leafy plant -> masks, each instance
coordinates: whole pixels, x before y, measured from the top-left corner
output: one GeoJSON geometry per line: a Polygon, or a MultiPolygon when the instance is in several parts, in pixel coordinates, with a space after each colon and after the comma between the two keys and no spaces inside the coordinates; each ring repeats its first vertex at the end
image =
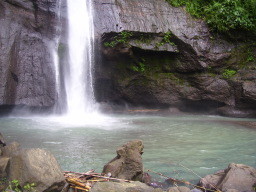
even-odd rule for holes
{"type": "Polygon", "coordinates": [[[142,72],[140,73],[145,72],[146,69],[145,60],[143,57],[140,62],[137,63],[137,65],[132,65],[131,68],[134,72],[142,72]]]}
{"type": "Polygon", "coordinates": [[[11,180],[13,181],[9,182],[9,186],[7,188],[4,192],[8,192],[10,190],[16,192],[36,192],[35,188],[34,190],[35,186],[35,183],[31,183],[30,185],[30,183],[26,184],[23,188],[20,186],[20,182],[17,180],[11,180]]]}
{"type": "Polygon", "coordinates": [[[129,39],[133,36],[133,33],[128,31],[122,31],[122,32],[118,34],[118,35],[113,38],[113,41],[108,42],[104,42],[104,46],[107,47],[112,47],[112,48],[116,46],[116,45],[120,43],[123,44],[127,44],[129,39]]]}
{"type": "Polygon", "coordinates": [[[110,41],[112,42],[104,42],[104,46],[107,47],[112,47],[112,48],[116,46],[117,43],[114,41],[110,41]]]}
{"type": "Polygon", "coordinates": [[[223,77],[227,79],[228,79],[234,76],[237,72],[235,70],[225,69],[223,73],[222,74],[223,77]]]}
{"type": "Polygon", "coordinates": [[[227,32],[233,30],[239,29],[255,33],[256,29],[256,0],[198,0],[167,0],[171,5],[176,6],[185,6],[187,11],[192,15],[196,17],[205,19],[208,24],[214,29],[221,32],[227,32]]]}
{"type": "Polygon", "coordinates": [[[175,43],[171,41],[172,34],[169,30],[169,32],[166,32],[164,35],[163,39],[159,42],[156,44],[156,48],[160,48],[158,47],[162,46],[167,43],[174,46],[175,44],[175,43]]]}
{"type": "Polygon", "coordinates": [[[254,54],[252,49],[248,49],[246,53],[247,55],[246,62],[251,62],[256,60],[256,58],[255,54],[254,54]]]}
{"type": "Polygon", "coordinates": [[[206,15],[206,20],[209,25],[215,28],[220,31],[225,31],[237,29],[252,30],[255,28],[255,23],[254,19],[250,19],[250,15],[246,9],[242,6],[241,1],[242,0],[226,0],[222,3],[218,2],[214,2],[211,6],[206,7],[205,11],[206,15]]]}

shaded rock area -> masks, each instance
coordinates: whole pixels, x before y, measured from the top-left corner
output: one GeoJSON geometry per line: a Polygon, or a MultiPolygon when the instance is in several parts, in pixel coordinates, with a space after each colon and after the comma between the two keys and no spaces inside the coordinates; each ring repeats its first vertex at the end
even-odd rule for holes
{"type": "Polygon", "coordinates": [[[251,192],[255,192],[255,189],[252,187],[255,185],[256,181],[256,170],[255,168],[240,164],[235,164],[233,163],[229,165],[227,169],[219,171],[212,175],[209,175],[205,177],[200,180],[199,185],[208,189],[212,189],[214,190],[218,189],[224,192],[229,191],[231,192],[232,190],[235,191],[244,192],[242,191],[251,192]]]}
{"type": "Polygon", "coordinates": [[[57,7],[56,0],[42,0],[38,1],[30,0],[26,1],[22,0],[7,0],[5,1],[0,1],[0,74],[1,72],[0,79],[1,84],[0,89],[0,108],[1,112],[8,111],[14,106],[23,106],[27,107],[48,109],[54,105],[56,101],[55,74],[53,60],[51,52],[55,45],[54,38],[56,37],[57,25],[57,20],[55,12],[57,7]]]}
{"type": "Polygon", "coordinates": [[[34,189],[40,192],[46,192],[61,191],[65,183],[65,179],[59,165],[54,156],[50,152],[43,149],[21,149],[18,143],[13,142],[9,145],[0,147],[2,153],[0,157],[0,180],[1,184],[0,187],[0,191],[4,190],[8,185],[10,185],[9,181],[17,180],[22,188],[25,184],[36,184],[34,189]]]}
{"type": "Polygon", "coordinates": [[[117,156],[112,160],[104,166],[103,171],[104,174],[109,174],[113,177],[123,179],[138,181],[142,181],[143,171],[142,157],[141,156],[143,152],[143,148],[144,148],[142,141],[138,140],[134,140],[129,142],[121,147],[117,149],[117,156]]]}
{"type": "Polygon", "coordinates": [[[212,32],[202,20],[193,18],[182,8],[171,7],[165,0],[157,0],[135,0],[128,1],[120,0],[97,0],[94,4],[96,16],[94,20],[98,41],[102,45],[97,49],[101,54],[101,60],[97,60],[95,84],[97,100],[104,103],[134,107],[157,108],[167,108],[174,107],[186,112],[201,112],[236,117],[256,117],[256,76],[255,72],[256,60],[256,37],[252,35],[249,39],[231,39],[212,32]]]}

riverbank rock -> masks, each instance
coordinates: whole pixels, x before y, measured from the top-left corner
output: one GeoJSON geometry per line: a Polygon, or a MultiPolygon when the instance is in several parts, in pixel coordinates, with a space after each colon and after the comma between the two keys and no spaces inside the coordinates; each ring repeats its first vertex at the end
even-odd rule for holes
{"type": "Polygon", "coordinates": [[[90,191],[91,192],[163,192],[163,190],[158,188],[156,189],[153,188],[143,183],[137,181],[135,182],[128,183],[126,182],[119,182],[121,183],[115,182],[99,182],[94,185],[90,191]]]}
{"type": "Polygon", "coordinates": [[[3,138],[2,134],[0,132],[0,157],[2,154],[2,149],[5,145],[6,147],[6,145],[3,138]]]}
{"type": "Polygon", "coordinates": [[[3,148],[2,150],[3,152],[3,156],[11,157],[17,152],[21,149],[20,146],[21,145],[17,142],[13,142],[3,148]]]}
{"type": "Polygon", "coordinates": [[[0,191],[4,190],[9,184],[8,181],[17,180],[22,188],[25,184],[35,184],[35,190],[39,192],[56,192],[61,190],[65,183],[65,179],[58,163],[54,156],[50,152],[43,149],[21,149],[19,144],[16,142],[14,142],[2,148],[3,153],[0,157],[0,180],[1,184],[0,187],[0,191]]]}
{"type": "Polygon", "coordinates": [[[142,156],[144,146],[141,140],[134,140],[129,142],[121,147],[117,149],[117,156],[103,167],[103,173],[108,174],[110,173],[112,177],[121,178],[119,179],[136,180],[140,181],[142,180],[143,172],[143,168],[142,159],[141,154],[142,156]]]}
{"type": "MultiPolygon", "coordinates": [[[[0,132],[0,148],[6,146],[6,144],[4,140],[3,136],[0,132]]],[[[1,156],[1,152],[0,154],[1,156]]]]}
{"type": "Polygon", "coordinates": [[[14,180],[15,179],[19,181],[22,186],[27,183],[35,183],[37,191],[60,191],[64,184],[64,177],[62,172],[54,156],[48,151],[41,149],[22,149],[10,159],[10,165],[8,173],[10,180],[14,180]]]}
{"type": "Polygon", "coordinates": [[[168,188],[167,192],[190,192],[190,189],[186,187],[182,186],[178,187],[172,187],[168,188]]]}
{"type": "Polygon", "coordinates": [[[231,163],[228,167],[227,169],[219,171],[214,174],[210,175],[208,175],[200,180],[199,185],[208,189],[212,189],[215,190],[213,186],[216,186],[216,188],[224,192],[229,191],[235,190],[239,192],[256,192],[253,188],[253,186],[256,182],[256,169],[242,164],[237,164],[231,163]]]}
{"type": "Polygon", "coordinates": [[[223,106],[225,107],[221,107],[217,109],[217,110],[220,115],[232,117],[238,118],[253,117],[256,115],[256,112],[252,110],[237,109],[233,106],[223,106]]]}

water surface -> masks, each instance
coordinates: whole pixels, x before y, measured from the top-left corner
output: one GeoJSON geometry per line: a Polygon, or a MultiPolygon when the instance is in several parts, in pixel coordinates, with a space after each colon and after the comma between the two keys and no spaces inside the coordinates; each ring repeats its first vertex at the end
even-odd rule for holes
{"type": "Polygon", "coordinates": [[[255,119],[235,119],[213,116],[198,116],[194,115],[172,116],[144,115],[113,115],[108,117],[96,116],[89,117],[87,123],[83,122],[72,123],[67,119],[63,118],[35,117],[24,118],[10,117],[0,119],[0,130],[8,142],[17,141],[25,148],[38,147],[50,150],[56,157],[64,170],[84,172],[93,169],[100,172],[103,166],[116,155],[115,151],[117,147],[133,139],[142,139],[145,147],[143,157],[144,166],[145,170],[150,169],[178,179],[183,179],[193,181],[199,180],[197,176],[183,166],[192,170],[200,176],[213,173],[218,170],[226,168],[230,162],[246,164],[256,168],[256,129],[244,127],[240,124],[236,124],[237,121],[256,121],[255,119]]]}

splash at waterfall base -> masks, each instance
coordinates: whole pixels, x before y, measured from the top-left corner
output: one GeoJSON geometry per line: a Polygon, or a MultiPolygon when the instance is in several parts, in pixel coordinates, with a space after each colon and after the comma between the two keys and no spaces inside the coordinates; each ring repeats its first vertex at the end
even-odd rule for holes
{"type": "MultiPolygon", "coordinates": [[[[34,183],[32,190],[48,192],[67,191],[72,188],[79,191],[104,192],[108,191],[117,192],[137,191],[144,192],[164,192],[162,191],[174,192],[178,191],[183,192],[195,191],[199,192],[204,191],[243,192],[241,191],[254,192],[256,181],[256,169],[251,167],[239,164],[230,164],[228,168],[211,175],[201,178],[200,182],[196,185],[186,181],[164,176],[163,174],[150,171],[160,175],[167,180],[161,183],[153,181],[150,175],[143,171],[142,159],[143,147],[142,141],[138,140],[134,140],[129,142],[121,147],[117,149],[117,156],[107,164],[104,167],[102,174],[93,173],[93,170],[86,173],[80,173],[69,171],[65,172],[66,184],[61,170],[55,158],[48,151],[40,149],[24,149],[20,148],[19,144],[14,142],[6,146],[0,146],[0,190],[7,188],[12,189],[12,181],[17,180],[16,187],[23,189],[24,185],[30,183],[34,183]],[[141,183],[135,180],[141,181],[147,184],[141,183]],[[181,186],[185,184],[186,188],[181,186]]],[[[184,168],[189,169],[184,166],[184,168]]]]}

